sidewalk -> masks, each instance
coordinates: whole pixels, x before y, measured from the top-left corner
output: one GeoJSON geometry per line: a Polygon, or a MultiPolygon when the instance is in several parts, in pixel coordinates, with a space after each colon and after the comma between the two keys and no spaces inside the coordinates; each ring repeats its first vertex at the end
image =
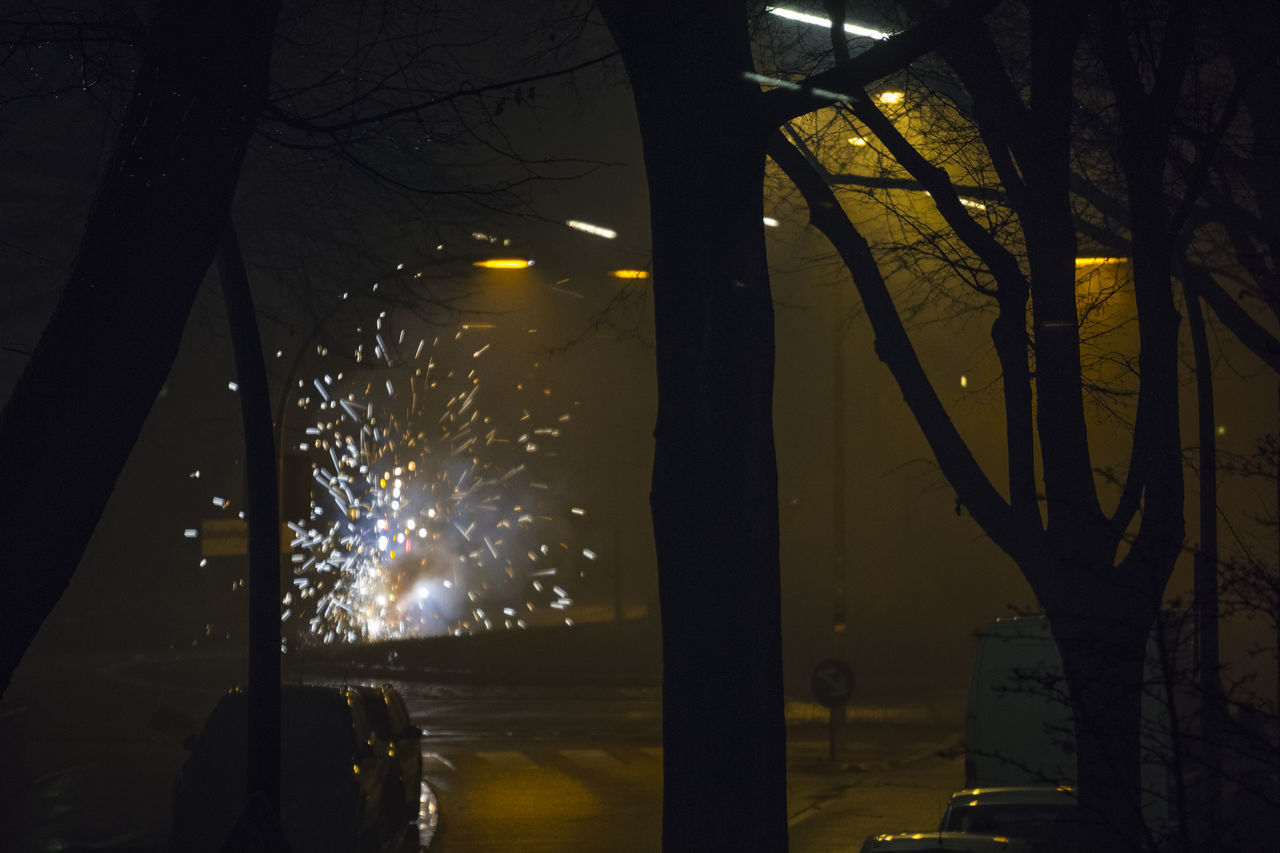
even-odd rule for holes
{"type": "Polygon", "coordinates": [[[933,703],[892,701],[853,705],[846,709],[847,722],[837,729],[833,759],[827,709],[809,702],[789,701],[787,707],[788,733],[788,819],[792,853],[844,853],[856,850],[866,837],[883,832],[930,829],[937,825],[940,805],[962,782],[963,695],[937,698],[933,703]]]}

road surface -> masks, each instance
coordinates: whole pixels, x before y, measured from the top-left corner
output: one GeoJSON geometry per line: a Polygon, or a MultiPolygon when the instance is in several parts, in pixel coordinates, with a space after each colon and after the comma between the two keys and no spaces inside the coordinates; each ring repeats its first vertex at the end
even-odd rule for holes
{"type": "MultiPolygon", "coordinates": [[[[661,783],[660,698],[657,686],[542,684],[423,683],[400,679],[398,683],[416,723],[429,733],[424,740],[424,774],[438,823],[422,836],[439,853],[657,851],[661,840],[661,783]]],[[[182,740],[196,731],[225,686],[236,681],[232,662],[212,660],[98,656],[50,660],[21,670],[9,694],[27,704],[24,785],[25,839],[17,849],[40,853],[47,851],[106,850],[160,853],[165,849],[172,782],[185,756],[182,740]]],[[[854,706],[841,736],[837,760],[827,757],[827,731],[811,707],[790,712],[788,785],[792,848],[797,853],[855,850],[864,836],[879,831],[927,828],[935,824],[940,805],[961,780],[960,759],[954,750],[937,755],[959,737],[957,716],[921,713],[919,708],[854,706]]],[[[16,839],[0,839],[5,850],[16,839]]]]}

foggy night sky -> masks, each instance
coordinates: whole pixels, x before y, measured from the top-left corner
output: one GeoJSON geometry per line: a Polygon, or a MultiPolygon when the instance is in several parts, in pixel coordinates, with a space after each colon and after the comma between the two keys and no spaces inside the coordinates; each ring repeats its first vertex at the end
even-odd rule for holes
{"type": "MultiPolygon", "coordinates": [[[[974,630],[1015,606],[1034,608],[1032,596],[1010,560],[987,540],[967,514],[956,516],[954,494],[942,478],[886,369],[876,360],[867,323],[857,315],[847,324],[845,376],[848,636],[831,637],[831,499],[833,284],[844,288],[845,307],[857,307],[846,272],[812,259],[827,253],[826,243],[791,209],[767,233],[774,270],[778,339],[775,402],[788,678],[802,683],[814,659],[845,655],[864,680],[965,684],[974,630]]],[[[554,357],[544,353],[587,330],[622,283],[602,274],[610,267],[644,267],[647,262],[647,209],[638,135],[625,88],[547,88],[537,112],[512,116],[530,151],[611,161],[584,178],[539,189],[540,211],[552,219],[580,219],[618,229],[614,245],[555,224],[492,220],[486,233],[513,238],[512,252],[538,260],[530,271],[476,273],[473,306],[498,313],[506,357],[541,361],[554,393],[583,403],[561,448],[562,475],[586,511],[587,544],[611,562],[615,529],[628,604],[656,602],[656,581],[647,502],[655,396],[650,309],[616,319],[623,326],[639,315],[638,335],[622,337],[607,327],[554,357]]],[[[225,382],[235,376],[216,275],[209,275],[188,325],[182,353],[137,445],[72,585],[42,631],[36,651],[184,646],[201,636],[207,610],[199,595],[199,545],[181,532],[218,515],[209,498],[226,494],[241,509],[239,412],[225,382]]],[[[5,287],[0,293],[0,344],[33,347],[72,257],[94,170],[78,153],[102,139],[89,130],[0,165],[0,199],[6,239],[44,260],[4,247],[5,287]],[[42,198],[37,217],[23,216],[25,201],[42,198]]],[[[1001,490],[1002,421],[987,316],[932,322],[914,335],[923,360],[953,418],[1001,490]]],[[[1275,385],[1251,356],[1238,354],[1216,375],[1222,449],[1248,453],[1258,435],[1275,427],[1275,385]]],[[[267,350],[275,380],[305,336],[268,323],[263,330],[267,350]]],[[[1231,483],[1222,496],[1240,513],[1259,505],[1265,485],[1231,483]]],[[[0,400],[5,399],[25,363],[21,353],[0,352],[0,400]]],[[[1183,386],[1183,445],[1194,444],[1194,398],[1183,386]]],[[[1194,477],[1187,475],[1187,544],[1196,537],[1194,477]]],[[[1190,597],[1190,559],[1185,558],[1168,592],[1190,597]]],[[[63,133],[76,107],[63,103],[43,126],[63,133]]],[[[388,271],[371,268],[334,289],[366,287],[388,271]]],[[[1224,657],[1242,648],[1239,630],[1224,634],[1224,657]]],[[[1100,425],[1094,437],[1099,449],[1114,445],[1116,436],[1100,425]]],[[[48,528],[33,535],[58,536],[57,508],[49,508],[48,528]]],[[[94,420],[110,413],[84,412],[85,441],[91,440],[94,420]]],[[[218,567],[228,582],[244,572],[230,561],[218,567]]],[[[732,507],[706,506],[708,515],[734,511],[732,507]]],[[[406,246],[402,262],[415,263],[415,249],[406,246]]],[[[249,271],[260,290],[265,271],[249,271]]]]}

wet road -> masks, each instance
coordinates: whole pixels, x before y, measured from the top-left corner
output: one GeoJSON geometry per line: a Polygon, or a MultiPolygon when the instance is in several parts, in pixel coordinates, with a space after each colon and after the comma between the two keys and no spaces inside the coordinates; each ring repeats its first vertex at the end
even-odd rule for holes
{"type": "MultiPolygon", "coordinates": [[[[437,828],[425,819],[423,837],[433,851],[600,850],[601,833],[616,832],[633,844],[604,849],[653,850],[657,842],[661,773],[658,688],[451,684],[439,685],[397,681],[415,723],[424,729],[424,776],[430,791],[423,804],[443,816],[437,828]]],[[[162,657],[115,658],[104,655],[41,661],[20,671],[7,699],[23,702],[21,771],[24,827],[0,838],[0,848],[35,852],[80,850],[163,851],[167,843],[172,785],[186,755],[183,739],[196,732],[225,687],[242,680],[237,662],[216,657],[175,662],[162,657]]]]}
{"type": "Polygon", "coordinates": [[[413,718],[427,731],[424,774],[438,798],[441,818],[432,849],[446,853],[484,853],[488,851],[653,851],[659,849],[661,834],[661,763],[659,694],[656,688],[562,686],[558,687],[442,686],[399,683],[413,718]]]}
{"type": "MultiPolygon", "coordinates": [[[[661,790],[660,695],[657,687],[553,685],[432,684],[393,679],[404,695],[414,722],[428,732],[423,741],[426,805],[436,807],[423,824],[431,850],[446,853],[653,851],[661,848],[661,790]]],[[[225,687],[243,679],[232,659],[121,658],[104,655],[47,661],[21,670],[7,699],[21,697],[27,706],[23,777],[25,838],[15,849],[16,830],[0,838],[0,850],[49,851],[107,850],[161,853],[166,849],[172,783],[185,757],[184,737],[197,731],[225,687]]],[[[937,747],[958,736],[958,723],[894,719],[891,712],[851,708],[851,724],[838,761],[828,760],[825,728],[812,721],[790,726],[788,790],[793,852],[808,853],[853,849],[870,832],[933,826],[938,805],[960,779],[959,758],[936,755],[937,747]]]]}

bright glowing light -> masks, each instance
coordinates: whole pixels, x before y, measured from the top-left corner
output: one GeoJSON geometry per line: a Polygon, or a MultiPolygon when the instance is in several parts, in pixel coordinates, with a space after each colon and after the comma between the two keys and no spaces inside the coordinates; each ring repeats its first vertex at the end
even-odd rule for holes
{"type": "MultiPolygon", "coordinates": [[[[781,18],[823,27],[829,29],[833,26],[830,19],[793,10],[776,7],[766,7],[767,12],[781,18]]],[[[843,29],[849,34],[881,40],[889,38],[891,34],[871,28],[860,26],[846,22],[843,29]]]]}
{"type": "Polygon", "coordinates": [[[848,143],[852,145],[861,147],[867,145],[867,141],[861,137],[856,136],[848,138],[848,143]]]}
{"type": "Polygon", "coordinates": [[[610,271],[609,274],[613,277],[623,279],[645,279],[649,278],[649,272],[644,270],[622,269],[610,271]]]}
{"type": "Polygon", "coordinates": [[[1127,259],[1116,257],[1077,257],[1075,260],[1076,267],[1081,267],[1099,265],[1104,265],[1124,263],[1127,259]]]}
{"type": "Polygon", "coordinates": [[[960,380],[960,384],[962,388],[966,388],[968,383],[967,376],[965,375],[961,375],[960,380]]]}
{"type": "Polygon", "coordinates": [[[318,370],[321,381],[300,383],[298,405],[311,419],[306,425],[314,483],[312,505],[304,517],[288,520],[293,597],[283,619],[299,642],[323,644],[361,642],[438,634],[463,634],[525,626],[486,616],[518,607],[561,611],[574,603],[567,584],[553,591],[540,589],[535,578],[553,575],[578,580],[596,553],[575,538],[572,517],[583,512],[558,480],[563,452],[559,440],[570,417],[533,367],[514,393],[504,383],[497,394],[485,396],[480,366],[504,363],[494,323],[468,324],[447,333],[412,318],[412,328],[397,329],[395,311],[386,311],[349,356],[369,367],[359,378],[318,370]],[[395,384],[368,371],[395,369],[395,384]],[[539,449],[528,450],[524,436],[538,435],[539,449]],[[546,542],[562,542],[563,551],[546,549],[546,542]]]}
{"type": "Polygon", "coordinates": [[[879,103],[885,105],[892,105],[901,103],[904,99],[905,95],[902,91],[885,91],[880,93],[877,97],[879,103]]]}
{"type": "Polygon", "coordinates": [[[776,218],[770,217],[763,217],[763,224],[769,227],[778,227],[780,223],[776,218]]]}
{"type": "Polygon", "coordinates": [[[482,261],[473,262],[473,266],[490,269],[522,269],[534,265],[534,261],[530,259],[500,258],[495,258],[482,261]]]}
{"type": "Polygon", "coordinates": [[[565,224],[571,228],[590,234],[607,239],[615,239],[618,233],[611,229],[585,222],[576,220],[568,220],[565,224]]]}

